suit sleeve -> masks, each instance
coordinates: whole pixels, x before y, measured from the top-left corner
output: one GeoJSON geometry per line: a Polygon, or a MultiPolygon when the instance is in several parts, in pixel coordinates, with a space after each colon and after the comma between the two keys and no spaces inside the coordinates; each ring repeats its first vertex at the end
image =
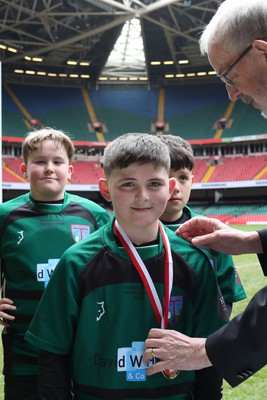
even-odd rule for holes
{"type": "Polygon", "coordinates": [[[267,229],[263,229],[258,231],[261,241],[263,249],[263,253],[262,254],[258,254],[258,258],[260,262],[263,272],[266,277],[267,273],[267,229]]]}
{"type": "Polygon", "coordinates": [[[244,311],[233,319],[233,320],[208,337],[206,343],[206,349],[208,357],[219,374],[233,387],[239,385],[267,364],[267,342],[266,338],[267,318],[267,286],[256,293],[244,311]]]}

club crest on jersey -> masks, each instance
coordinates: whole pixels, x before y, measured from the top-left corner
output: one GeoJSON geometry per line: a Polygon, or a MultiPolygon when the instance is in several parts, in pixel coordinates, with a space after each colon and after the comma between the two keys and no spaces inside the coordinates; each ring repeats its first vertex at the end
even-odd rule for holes
{"type": "Polygon", "coordinates": [[[72,239],[73,237],[74,242],[77,242],[84,238],[88,237],[90,235],[91,231],[91,229],[89,225],[81,224],[72,224],[71,227],[72,239]]]}
{"type": "Polygon", "coordinates": [[[170,325],[174,325],[177,323],[181,316],[183,307],[183,296],[181,295],[179,296],[174,296],[170,297],[169,310],[168,320],[170,325]]]}

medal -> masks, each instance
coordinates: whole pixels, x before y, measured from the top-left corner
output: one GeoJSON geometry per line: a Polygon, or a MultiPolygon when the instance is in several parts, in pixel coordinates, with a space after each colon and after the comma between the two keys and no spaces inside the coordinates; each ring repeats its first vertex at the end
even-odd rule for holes
{"type": "Polygon", "coordinates": [[[167,369],[164,371],[162,371],[162,375],[167,379],[171,380],[176,378],[178,375],[180,371],[178,370],[167,369]]]}
{"type": "MultiPolygon", "coordinates": [[[[117,234],[126,251],[130,257],[140,276],[143,282],[149,297],[155,315],[162,329],[166,329],[168,324],[169,305],[171,292],[173,283],[173,264],[170,244],[167,235],[160,222],[159,227],[162,237],[164,247],[166,252],[164,278],[165,294],[164,311],[153,282],[143,262],[135,248],[122,228],[115,219],[114,227],[117,234]]],[[[175,379],[178,375],[180,371],[178,370],[170,370],[168,369],[162,372],[163,376],[167,379],[175,379]]]]}

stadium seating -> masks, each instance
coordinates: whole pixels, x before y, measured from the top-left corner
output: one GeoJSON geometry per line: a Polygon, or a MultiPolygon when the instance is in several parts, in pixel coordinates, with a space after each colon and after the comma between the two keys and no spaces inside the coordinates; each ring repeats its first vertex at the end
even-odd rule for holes
{"type": "MultiPolygon", "coordinates": [[[[259,155],[257,156],[242,156],[230,158],[224,157],[222,162],[216,166],[209,180],[211,182],[219,182],[232,181],[249,180],[254,179],[255,176],[266,166],[267,162],[267,155],[259,155]]],[[[262,176],[261,179],[265,179],[262,176]]]]}
{"type": "MultiPolygon", "coordinates": [[[[29,119],[38,119],[42,125],[61,129],[67,133],[75,140],[83,140],[93,141],[97,140],[96,133],[88,128],[91,122],[90,115],[81,88],[27,86],[23,85],[3,86],[3,136],[14,137],[24,137],[30,128],[29,119]]],[[[164,121],[168,127],[168,133],[179,135],[188,140],[208,138],[213,138],[216,131],[215,122],[224,115],[229,105],[229,101],[223,84],[215,84],[211,85],[204,85],[165,87],[164,106],[164,121]]],[[[159,89],[131,88],[114,88],[103,87],[95,89],[86,91],[90,99],[95,117],[108,129],[104,134],[105,141],[109,141],[126,132],[150,132],[151,126],[158,120],[158,113],[159,89]]],[[[234,106],[231,116],[232,124],[223,131],[223,137],[229,137],[249,135],[253,132],[254,135],[265,133],[267,129],[267,121],[259,117],[259,112],[240,102],[234,106]]]]}
{"type": "Polygon", "coordinates": [[[88,162],[82,161],[73,161],[72,165],[74,166],[74,172],[71,179],[71,183],[74,184],[98,184],[98,179],[102,177],[104,177],[103,169],[97,163],[89,161],[88,162]]]}
{"type": "Polygon", "coordinates": [[[190,206],[194,212],[204,216],[212,218],[216,218],[227,224],[267,224],[267,205],[263,204],[247,203],[248,204],[215,204],[208,206],[204,207],[200,209],[194,206],[190,206]]]}

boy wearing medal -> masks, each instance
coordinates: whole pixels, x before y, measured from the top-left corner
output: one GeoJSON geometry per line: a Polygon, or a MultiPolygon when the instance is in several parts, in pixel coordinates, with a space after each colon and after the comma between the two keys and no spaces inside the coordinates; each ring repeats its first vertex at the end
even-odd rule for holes
{"type": "MultiPolygon", "coordinates": [[[[224,303],[218,291],[217,283],[207,257],[199,250],[162,225],[159,220],[173,191],[175,180],[169,177],[170,160],[167,146],[156,136],[138,133],[121,135],[107,146],[104,155],[104,168],[106,179],[99,179],[100,191],[106,200],[113,203],[114,219],[88,238],[78,243],[64,253],[50,281],[25,338],[30,343],[40,349],[39,363],[40,397],[49,400],[68,400],[72,398],[79,400],[108,400],[139,399],[188,400],[194,398],[198,400],[207,400],[209,396],[192,397],[196,378],[195,371],[165,371],[150,378],[146,377],[146,365],[143,360],[144,342],[150,329],[156,327],[178,330],[187,335],[205,337],[223,325],[226,319],[224,303]]],[[[212,386],[217,385],[217,392],[210,400],[221,399],[221,380],[212,372],[212,386]]],[[[152,349],[150,365],[157,361],[152,349]]]]}
{"type": "MultiPolygon", "coordinates": [[[[168,146],[171,162],[170,177],[175,178],[175,187],[171,197],[168,201],[166,208],[160,219],[162,223],[175,232],[181,224],[194,217],[197,216],[187,205],[191,192],[192,185],[194,181],[194,177],[192,172],[194,167],[194,159],[192,147],[188,142],[179,136],[169,135],[163,135],[159,138],[168,146]],[[181,147],[184,151],[180,151],[181,147]]],[[[201,249],[209,258],[213,269],[217,277],[218,284],[224,299],[229,317],[232,310],[233,303],[242,300],[246,298],[246,294],[234,264],[233,259],[230,255],[213,251],[208,249],[201,249]]]]}

